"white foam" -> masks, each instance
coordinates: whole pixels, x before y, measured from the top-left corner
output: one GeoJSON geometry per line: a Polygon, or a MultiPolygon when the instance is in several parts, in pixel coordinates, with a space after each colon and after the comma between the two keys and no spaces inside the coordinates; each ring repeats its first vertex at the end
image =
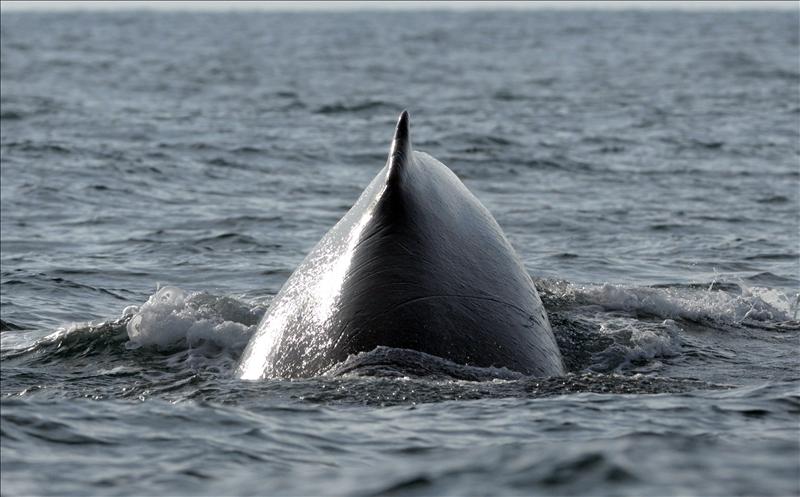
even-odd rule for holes
{"type": "Polygon", "coordinates": [[[600,285],[575,285],[567,283],[544,283],[547,289],[559,297],[573,299],[578,303],[598,306],[607,311],[622,311],[627,313],[648,315],[666,319],[682,319],[696,321],[712,320],[717,322],[738,324],[749,321],[768,322],[780,322],[792,319],[792,299],[778,290],[758,287],[749,287],[740,281],[736,281],[740,289],[740,294],[720,290],[679,287],[656,288],[646,287],[629,287],[607,283],[600,285]]]}
{"type": "Polygon", "coordinates": [[[216,297],[203,292],[188,293],[177,287],[168,286],[160,289],[154,294],[140,307],[130,306],[123,311],[123,316],[133,314],[127,325],[127,331],[129,339],[128,348],[134,348],[150,346],[165,349],[186,343],[190,347],[197,346],[205,342],[210,342],[224,348],[239,349],[244,347],[257,326],[263,311],[260,306],[252,306],[229,297],[216,297]]]}
{"type": "Polygon", "coordinates": [[[645,323],[632,318],[619,318],[605,318],[600,326],[599,332],[613,340],[613,345],[599,353],[593,355],[591,369],[598,371],[608,371],[625,369],[631,365],[640,362],[648,362],[654,359],[678,356],[682,351],[681,328],[673,321],[668,319],[660,323],[645,323]]]}

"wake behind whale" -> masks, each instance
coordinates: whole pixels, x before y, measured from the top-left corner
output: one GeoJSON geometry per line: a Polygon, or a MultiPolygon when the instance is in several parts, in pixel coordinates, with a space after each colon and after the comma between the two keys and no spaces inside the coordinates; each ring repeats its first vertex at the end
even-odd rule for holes
{"type": "Polygon", "coordinates": [[[444,358],[455,363],[480,367],[503,367],[529,375],[548,376],[564,374],[562,358],[534,283],[492,215],[447,166],[425,153],[412,151],[408,112],[401,113],[386,165],[367,187],[350,211],[324,236],[280,290],[246,348],[237,371],[242,379],[315,376],[355,354],[381,347],[408,349],[444,358]]]}

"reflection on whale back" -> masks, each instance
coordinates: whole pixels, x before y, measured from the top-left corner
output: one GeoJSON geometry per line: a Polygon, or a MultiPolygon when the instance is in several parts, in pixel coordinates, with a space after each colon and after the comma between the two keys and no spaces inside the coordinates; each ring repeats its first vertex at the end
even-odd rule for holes
{"type": "Polygon", "coordinates": [[[239,372],[243,378],[314,376],[352,355],[382,346],[417,350],[463,364],[485,367],[503,367],[539,376],[562,374],[561,358],[542,305],[532,281],[494,218],[448,167],[425,153],[411,151],[407,113],[402,113],[386,165],[351,209],[323,238],[285,284],[244,353],[239,372]]]}

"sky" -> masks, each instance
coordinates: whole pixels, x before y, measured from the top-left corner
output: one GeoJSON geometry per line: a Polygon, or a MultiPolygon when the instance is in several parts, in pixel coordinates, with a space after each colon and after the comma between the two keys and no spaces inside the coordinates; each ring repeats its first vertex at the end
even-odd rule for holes
{"type": "Polygon", "coordinates": [[[50,1],[2,0],[0,4],[0,10],[6,11],[15,10],[111,10],[134,9],[171,10],[262,10],[275,11],[332,10],[450,9],[465,10],[488,9],[630,9],[719,10],[774,9],[800,10],[800,3],[796,1],[598,1],[545,1],[533,2],[501,1],[397,1],[385,2],[341,1],[273,1],[269,2],[249,1],[50,1]]]}

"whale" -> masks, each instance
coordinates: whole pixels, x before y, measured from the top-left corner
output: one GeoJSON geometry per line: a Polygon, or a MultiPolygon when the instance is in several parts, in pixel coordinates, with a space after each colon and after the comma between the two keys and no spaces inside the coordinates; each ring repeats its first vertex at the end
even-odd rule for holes
{"type": "Polygon", "coordinates": [[[386,163],[339,222],[327,232],[280,289],[245,348],[236,369],[237,376],[246,380],[321,376],[351,356],[383,347],[412,350],[464,365],[486,368],[502,368],[538,377],[563,375],[562,357],[534,282],[494,217],[449,168],[431,156],[412,149],[409,113],[404,110],[397,123],[386,163]]]}

